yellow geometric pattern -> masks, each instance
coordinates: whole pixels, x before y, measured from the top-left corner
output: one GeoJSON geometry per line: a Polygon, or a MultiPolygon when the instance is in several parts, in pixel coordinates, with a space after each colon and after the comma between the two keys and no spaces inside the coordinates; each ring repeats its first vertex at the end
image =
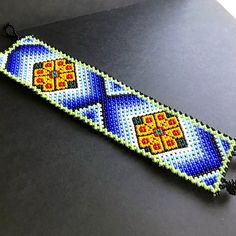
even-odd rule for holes
{"type": "Polygon", "coordinates": [[[33,84],[45,92],[50,91],[48,92],[53,91],[71,88],[76,88],[77,86],[75,71],[75,67],[73,63],[68,63],[67,64],[66,59],[60,59],[56,60],[46,61],[41,63],[37,63],[34,65],[33,78],[33,84]]]}
{"type": "Polygon", "coordinates": [[[178,120],[176,116],[167,117],[167,114],[164,112],[157,113],[136,118],[135,122],[135,128],[138,140],[139,147],[144,149],[152,153],[152,154],[156,154],[175,149],[185,147],[187,146],[185,139],[178,120]]]}

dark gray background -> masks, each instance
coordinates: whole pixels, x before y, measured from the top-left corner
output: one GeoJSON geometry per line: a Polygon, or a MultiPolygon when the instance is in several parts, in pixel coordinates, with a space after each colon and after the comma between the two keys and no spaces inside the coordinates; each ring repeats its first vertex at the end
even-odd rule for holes
{"type": "Polygon", "coordinates": [[[39,0],[0,0],[0,26],[6,23],[6,21],[10,22],[19,29],[23,29],[40,25],[77,17],[83,15],[110,9],[115,8],[127,6],[144,0],[39,0]]]}
{"type": "MultiPolygon", "coordinates": [[[[236,198],[223,191],[220,197],[213,199],[209,193],[194,186],[133,153],[51,106],[43,100],[5,76],[1,76],[0,83],[0,156],[0,235],[6,236],[45,235],[163,235],[212,235],[216,236],[227,235],[235,235],[236,198]]],[[[236,20],[225,11],[215,0],[163,0],[161,1],[149,1],[125,8],[78,18],[22,31],[21,35],[32,34],[70,55],[94,65],[134,88],[194,117],[236,138],[236,114],[235,110],[236,92],[236,20]]],[[[2,37],[0,42],[3,50],[12,42],[2,37]]],[[[230,168],[231,175],[235,177],[236,163],[234,159],[230,168]]]]}

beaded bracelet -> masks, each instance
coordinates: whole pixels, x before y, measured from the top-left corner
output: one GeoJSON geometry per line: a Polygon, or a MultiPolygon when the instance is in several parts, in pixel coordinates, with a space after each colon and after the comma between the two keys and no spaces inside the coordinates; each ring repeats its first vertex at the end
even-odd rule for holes
{"type": "Polygon", "coordinates": [[[146,96],[93,67],[75,59],[57,50],[32,36],[26,36],[16,41],[10,48],[0,55],[0,71],[12,79],[26,86],[58,108],[91,126],[105,135],[132,150],[140,154],[145,158],[149,158],[160,166],[168,169],[179,176],[211,192],[215,195],[219,193],[221,189],[226,188],[230,194],[236,194],[236,181],[226,181],[224,177],[232,156],[235,152],[236,141],[230,137],[198,121],[190,116],[186,115],[158,102],[154,99],[146,96]]]}

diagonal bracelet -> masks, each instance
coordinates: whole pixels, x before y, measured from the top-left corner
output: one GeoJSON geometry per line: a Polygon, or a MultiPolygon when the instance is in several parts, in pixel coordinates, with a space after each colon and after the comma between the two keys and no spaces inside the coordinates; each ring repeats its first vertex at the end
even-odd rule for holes
{"type": "Polygon", "coordinates": [[[231,158],[235,153],[236,141],[230,137],[206,125],[187,115],[170,108],[112,78],[94,67],[72,58],[37,39],[32,36],[27,36],[16,41],[10,48],[0,55],[0,71],[12,79],[26,86],[58,108],[88,124],[105,135],[132,150],[140,154],[145,158],[149,158],[159,165],[216,195],[225,187],[229,193],[236,195],[236,184],[234,180],[226,181],[225,177],[231,158]]]}

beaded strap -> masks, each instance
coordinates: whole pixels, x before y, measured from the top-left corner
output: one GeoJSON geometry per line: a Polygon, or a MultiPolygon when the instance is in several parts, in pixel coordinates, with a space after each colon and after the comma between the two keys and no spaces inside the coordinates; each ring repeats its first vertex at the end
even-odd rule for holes
{"type": "Polygon", "coordinates": [[[230,190],[229,182],[225,181],[224,176],[228,168],[232,154],[236,145],[236,141],[228,136],[200,122],[195,119],[158,102],[152,98],[148,97],[129,87],[91,66],[74,59],[31,36],[27,36],[19,40],[10,48],[0,55],[0,71],[16,81],[28,87],[55,106],[88,124],[105,135],[134,151],[140,154],[145,158],[151,158],[154,162],[196,185],[216,194],[224,187],[230,190]]]}

